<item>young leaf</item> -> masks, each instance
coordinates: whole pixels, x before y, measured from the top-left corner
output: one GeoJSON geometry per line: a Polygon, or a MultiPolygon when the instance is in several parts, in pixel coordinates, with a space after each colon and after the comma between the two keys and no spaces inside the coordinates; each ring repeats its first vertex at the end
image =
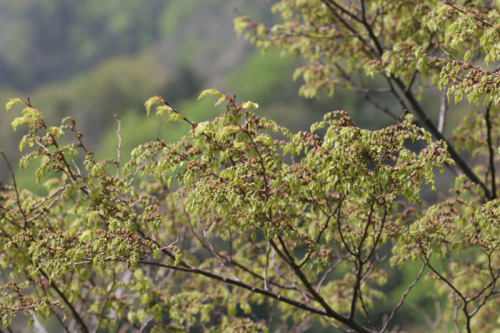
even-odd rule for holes
{"type": "Polygon", "coordinates": [[[24,103],[21,99],[17,98],[13,98],[15,99],[9,99],[9,100],[6,105],[6,111],[8,112],[11,108],[14,105],[18,103],[24,103]]]}

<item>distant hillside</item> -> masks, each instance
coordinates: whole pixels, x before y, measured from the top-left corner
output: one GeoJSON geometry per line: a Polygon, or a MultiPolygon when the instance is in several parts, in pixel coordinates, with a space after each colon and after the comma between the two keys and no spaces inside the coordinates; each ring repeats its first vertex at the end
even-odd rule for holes
{"type": "MultiPolygon", "coordinates": [[[[30,97],[35,107],[43,111],[48,124],[58,124],[63,117],[70,116],[76,118],[78,130],[85,134],[84,142],[101,156],[115,154],[116,140],[114,113],[133,122],[132,126],[123,123],[124,151],[148,140],[154,140],[159,133],[166,140],[173,140],[181,133],[172,131],[168,124],[158,122],[153,115],[146,120],[143,103],[151,95],[162,95],[181,110],[203,120],[223,111],[196,101],[198,93],[205,88],[217,88],[236,95],[239,99],[252,100],[260,104],[259,114],[269,117],[294,130],[305,130],[328,111],[339,109],[349,110],[359,126],[379,126],[390,121],[379,114],[366,113],[367,105],[351,92],[339,94],[332,99],[308,100],[298,97],[297,91],[301,83],[292,81],[292,73],[298,62],[290,57],[281,57],[279,52],[271,52],[264,56],[242,38],[237,38],[233,30],[233,20],[240,12],[257,20],[271,23],[278,18],[269,11],[273,2],[240,0],[153,0],[135,1],[129,0],[98,2],[94,0],[75,3],[68,0],[25,0],[16,2],[0,0],[0,27],[5,33],[0,34],[0,102],[5,103],[9,97],[30,97]],[[138,122],[144,122],[145,131],[136,133],[138,122]]],[[[14,165],[19,156],[18,143],[25,130],[21,127],[14,133],[9,126],[19,108],[8,113],[0,112],[0,149],[5,150],[14,165]]],[[[9,177],[4,164],[0,163],[0,177],[5,180],[9,177]]],[[[21,182],[31,184],[33,179],[20,177],[21,182]]]]}

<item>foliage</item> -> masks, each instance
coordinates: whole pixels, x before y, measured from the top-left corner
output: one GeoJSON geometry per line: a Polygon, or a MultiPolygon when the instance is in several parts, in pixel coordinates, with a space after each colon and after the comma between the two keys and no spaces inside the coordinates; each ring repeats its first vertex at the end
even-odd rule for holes
{"type": "Polygon", "coordinates": [[[23,168],[40,158],[42,162],[35,175],[49,193],[45,196],[20,188],[5,156],[14,183],[0,186],[1,314],[3,326],[15,331],[14,320],[20,313],[32,319],[28,324],[55,316],[66,331],[90,331],[126,329],[185,332],[197,327],[210,332],[269,332],[276,316],[294,325],[290,331],[302,332],[311,319],[347,332],[377,332],[398,331],[393,321],[409,294],[423,275],[443,300],[442,320],[428,320],[434,331],[495,331],[499,315],[499,217],[495,165],[498,146],[497,73],[478,64],[496,62],[498,27],[492,20],[498,13],[496,2],[380,1],[343,2],[282,0],[273,7],[283,15],[284,22],[269,29],[244,17],[236,19],[236,30],[264,49],[278,47],[312,62],[296,71],[306,81],[300,92],[307,97],[316,96],[323,87],[331,95],[339,85],[352,89],[394,119],[394,125],[374,131],[358,128],[345,111],[329,112],[308,131],[295,133],[257,115],[259,104],[248,101],[237,104],[236,98],[216,89],[205,90],[199,97],[215,96],[215,105],[224,104],[226,110],[214,120],[194,122],[163,98],[155,95],[145,103],[148,115],[155,107],[157,116],[189,124],[191,131],[178,142],[152,141],[133,149],[130,161],[121,167],[121,121],[115,116],[118,126],[118,157],[99,160],[87,149],[73,117],[64,118],[61,126],[47,126],[43,113],[26,100],[11,99],[6,110],[25,104],[22,115],[13,121],[13,128],[28,124],[29,130],[20,143],[20,150],[31,150],[19,162],[23,168]],[[471,167],[442,133],[447,105],[444,97],[439,125],[435,125],[417,100],[427,86],[441,88],[458,101],[465,95],[477,108],[485,104],[485,111],[472,112],[455,131],[456,148],[469,150],[477,166],[471,167]],[[419,265],[419,271],[383,322],[370,315],[386,297],[381,286],[391,283],[387,261],[396,269],[406,264],[419,265]],[[449,168],[459,173],[449,195],[436,204],[424,206],[420,193],[424,183],[436,190],[435,171],[449,168]],[[388,86],[370,90],[352,75],[357,71],[384,78],[388,86]],[[400,116],[372,96],[376,93],[392,93],[405,109],[400,116]],[[264,303],[270,309],[268,317],[254,315],[264,303]],[[65,138],[67,133],[77,137],[73,142],[65,138]],[[85,155],[82,166],[76,155],[85,155]],[[429,130],[417,126],[422,121],[429,130]]]}

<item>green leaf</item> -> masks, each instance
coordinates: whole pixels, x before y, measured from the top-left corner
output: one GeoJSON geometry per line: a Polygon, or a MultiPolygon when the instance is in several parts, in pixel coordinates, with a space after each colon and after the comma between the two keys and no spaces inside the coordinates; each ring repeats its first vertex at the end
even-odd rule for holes
{"type": "Polygon", "coordinates": [[[218,138],[221,138],[225,136],[237,133],[241,130],[239,126],[237,125],[230,125],[221,129],[218,134],[218,138]]]}
{"type": "Polygon", "coordinates": [[[249,101],[244,103],[243,102],[242,108],[247,109],[253,111],[257,111],[259,107],[260,106],[256,103],[249,101]]]}
{"type": "Polygon", "coordinates": [[[198,123],[197,127],[195,129],[195,133],[198,134],[202,134],[207,132],[207,130],[211,123],[208,121],[206,122],[204,122],[198,123]]]}
{"type": "Polygon", "coordinates": [[[94,238],[95,234],[96,233],[92,230],[85,230],[79,238],[79,241],[82,243],[88,243],[94,238]]]}
{"type": "Polygon", "coordinates": [[[170,106],[166,105],[162,106],[157,107],[157,114],[156,112],[157,117],[161,117],[165,112],[172,112],[173,110],[170,106]]]}
{"type": "Polygon", "coordinates": [[[183,116],[176,112],[171,112],[169,115],[168,123],[169,122],[174,122],[183,120],[184,118],[183,116]]]}
{"type": "Polygon", "coordinates": [[[233,146],[235,146],[233,147],[237,149],[245,146],[248,144],[245,142],[234,142],[233,146]]]}
{"type": "Polygon", "coordinates": [[[234,317],[235,316],[237,312],[236,303],[234,302],[229,302],[227,309],[229,318],[230,317],[234,317]]]}
{"type": "Polygon", "coordinates": [[[148,116],[153,105],[163,102],[165,102],[163,98],[159,96],[154,96],[150,98],[145,102],[146,111],[148,116]]]}
{"type": "Polygon", "coordinates": [[[222,103],[226,99],[224,95],[223,97],[222,97],[216,102],[214,107],[222,103]]]}
{"type": "Polygon", "coordinates": [[[24,103],[23,100],[22,100],[18,98],[13,98],[15,99],[9,99],[9,100],[6,105],[6,111],[8,112],[11,108],[14,105],[18,103],[24,103]]]}
{"type": "Polygon", "coordinates": [[[134,273],[134,277],[139,280],[143,279],[144,278],[144,274],[143,270],[139,268],[140,269],[136,269],[134,273]]]}
{"type": "Polygon", "coordinates": [[[464,57],[464,61],[467,62],[471,59],[474,53],[474,51],[473,50],[469,50],[465,53],[464,57]]]}
{"type": "Polygon", "coordinates": [[[15,131],[17,127],[22,124],[29,123],[29,118],[25,117],[18,117],[14,119],[14,120],[11,124],[11,125],[15,131]]]}
{"type": "Polygon", "coordinates": [[[225,99],[225,94],[219,90],[215,89],[209,89],[205,90],[199,95],[198,100],[199,100],[205,96],[210,95],[217,96],[222,98],[223,96],[225,99]]]}

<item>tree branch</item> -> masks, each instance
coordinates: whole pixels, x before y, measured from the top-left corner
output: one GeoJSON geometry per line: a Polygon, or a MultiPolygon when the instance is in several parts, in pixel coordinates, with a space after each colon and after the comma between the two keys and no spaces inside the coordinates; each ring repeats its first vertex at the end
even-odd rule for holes
{"type": "Polygon", "coordinates": [[[321,0],[327,7],[330,11],[347,29],[353,33],[356,38],[360,40],[364,47],[370,50],[371,51],[367,53],[371,56],[377,58],[378,56],[376,52],[373,48],[366,40],[362,38],[360,34],[337,13],[330,3],[326,0],[321,0]]]}
{"type": "Polygon", "coordinates": [[[401,307],[412,288],[417,284],[427,265],[427,261],[424,261],[424,264],[420,270],[415,280],[414,281],[407,289],[403,294],[403,295],[400,301],[393,310],[387,321],[380,332],[380,333],[384,333],[388,328],[389,324],[390,324],[399,308],[401,307]]]}
{"type": "MultiPolygon", "coordinates": [[[[22,208],[21,205],[20,199],[19,192],[16,181],[15,176],[8,160],[3,151],[4,150],[0,150],[0,153],[3,157],[8,167],[13,180],[13,185],[15,190],[16,196],[16,202],[19,208],[24,220],[24,224],[22,228],[23,229],[25,229],[27,225],[27,218],[26,214],[22,208]]],[[[20,227],[22,227],[17,224],[13,222],[16,226],[20,227]]]]}
{"type": "Polygon", "coordinates": [[[212,272],[200,269],[195,267],[191,268],[187,267],[170,265],[152,261],[140,260],[139,263],[142,264],[156,266],[170,269],[180,271],[201,275],[220,281],[246,289],[256,293],[262,294],[277,300],[291,305],[301,309],[306,310],[312,313],[330,317],[324,310],[311,306],[305,304],[271,291],[248,284],[244,282],[235,280],[212,272]]]}
{"type": "MultiPolygon", "coordinates": [[[[441,140],[447,144],[448,150],[452,159],[457,163],[457,165],[471,181],[481,186],[485,192],[485,196],[490,200],[492,199],[491,193],[487,187],[478,177],[466,163],[453,147],[433,123],[419,104],[411,92],[406,90],[405,95],[412,108],[434,136],[436,139],[441,140]]],[[[398,78],[392,76],[391,78],[397,85],[401,90],[401,91],[405,91],[406,85],[398,78]]]]}
{"type": "MultiPolygon", "coordinates": [[[[50,284],[51,288],[54,289],[59,296],[63,301],[69,308],[74,318],[78,323],[80,326],[81,330],[85,333],[89,333],[89,331],[82,318],[79,314],[78,312],[73,305],[64,294],[57,286],[53,281],[50,284]]],[[[43,276],[48,280],[46,281],[50,281],[50,280],[47,274],[41,269],[39,269],[39,270],[43,276]]]]}
{"type": "MultiPolygon", "coordinates": [[[[353,90],[357,92],[366,100],[376,107],[390,116],[395,119],[398,119],[398,116],[389,109],[374,99],[370,96],[368,94],[364,89],[361,89],[354,86],[354,83],[350,76],[342,69],[338,63],[334,63],[335,66],[339,71],[344,78],[353,86],[353,90]]],[[[387,90],[391,92],[391,89],[387,90]]]]}
{"type": "Polygon", "coordinates": [[[94,333],[98,333],[99,329],[103,316],[105,308],[109,298],[110,294],[114,288],[116,280],[114,279],[116,278],[115,269],[113,269],[113,282],[110,289],[107,292],[99,315],[96,327],[94,333]]]}
{"type": "MultiPolygon", "coordinates": [[[[366,328],[350,320],[344,316],[333,310],[326,302],[316,291],[307,278],[295,262],[295,258],[292,257],[288,251],[280,236],[278,239],[283,248],[283,250],[286,256],[285,258],[287,262],[304,285],[308,291],[313,297],[325,310],[327,316],[335,319],[347,326],[361,333],[368,333],[371,331],[366,328]]],[[[275,244],[273,240],[269,241],[281,257],[282,254],[277,248],[276,242],[275,244]]]]}
{"type": "Polygon", "coordinates": [[[487,140],[489,152],[489,166],[491,173],[492,200],[497,198],[496,191],[496,178],[494,160],[495,153],[493,148],[492,139],[491,133],[492,127],[490,116],[490,113],[491,103],[489,103],[486,108],[486,112],[485,117],[487,128],[487,140]]]}

